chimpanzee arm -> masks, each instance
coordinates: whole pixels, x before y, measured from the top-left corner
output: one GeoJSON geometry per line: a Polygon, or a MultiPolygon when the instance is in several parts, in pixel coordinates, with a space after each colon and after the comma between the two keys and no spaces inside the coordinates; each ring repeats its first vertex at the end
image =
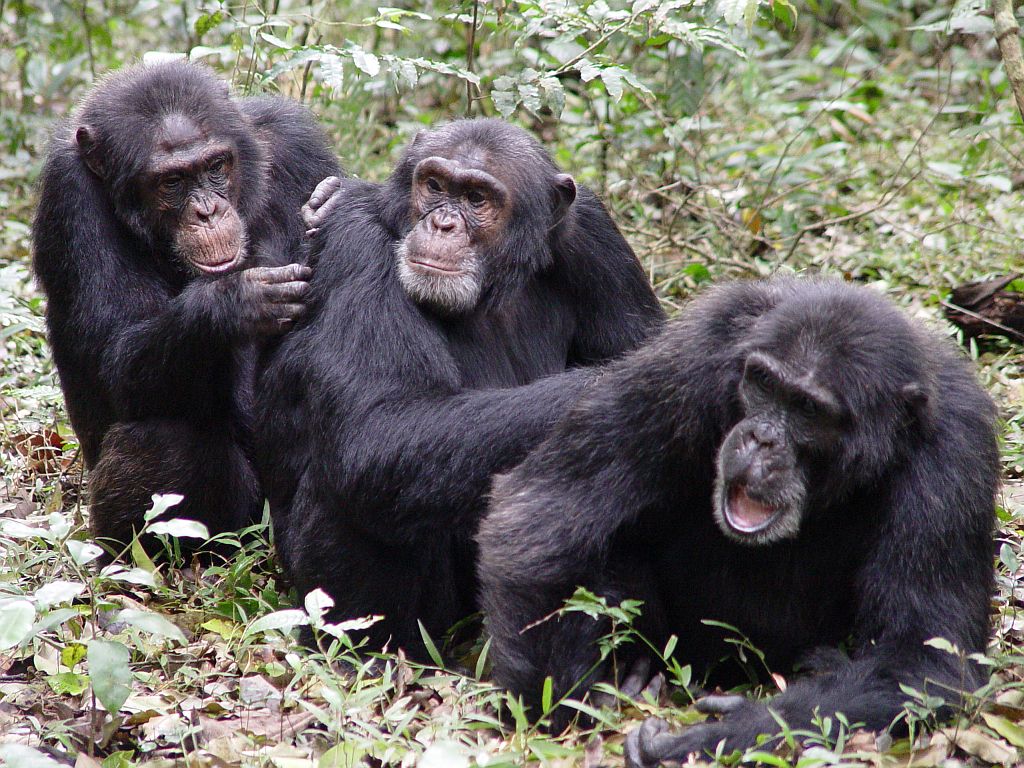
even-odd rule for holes
{"type": "Polygon", "coordinates": [[[572,293],[577,315],[577,325],[570,349],[570,364],[585,365],[604,362],[636,348],[662,326],[665,315],[641,264],[598,198],[586,188],[580,187],[565,227],[556,244],[556,265],[561,269],[572,293]]]}
{"type": "Polygon", "coordinates": [[[884,729],[897,717],[910,697],[900,689],[900,683],[957,704],[962,689],[971,690],[983,682],[978,665],[924,644],[930,638],[943,637],[965,653],[983,652],[988,631],[987,605],[992,586],[991,556],[994,496],[998,480],[998,455],[993,435],[991,405],[977,395],[959,361],[950,361],[938,388],[940,402],[931,404],[935,425],[915,456],[891,481],[889,497],[877,500],[883,515],[869,556],[857,579],[859,596],[855,629],[858,648],[852,659],[789,684],[786,690],[767,703],[744,701],[719,722],[697,725],[677,734],[668,733],[663,722],[651,720],[627,739],[627,766],[653,766],[665,760],[682,760],[691,752],[712,751],[725,739],[727,752],[752,746],[758,734],[777,734],[780,728],[771,711],[797,730],[810,727],[816,711],[821,718],[842,712],[851,724],[862,723],[872,729],[884,729]]]}
{"type": "MultiPolygon", "coordinates": [[[[581,695],[590,682],[587,674],[599,659],[596,639],[608,631],[605,624],[576,613],[522,630],[558,609],[578,586],[584,586],[614,602],[626,597],[644,598],[641,574],[629,572],[636,559],[622,547],[622,536],[660,509],[683,516],[689,504],[701,510],[708,500],[687,497],[688,486],[704,487],[688,480],[714,471],[709,462],[730,418],[731,396],[741,370],[733,341],[772,300],[754,285],[737,285],[721,291],[721,301],[666,327],[649,345],[615,363],[520,466],[496,482],[491,506],[478,535],[482,602],[488,618],[496,679],[531,703],[537,703],[545,676],[552,676],[556,698],[574,689],[581,695]]],[[[673,518],[673,531],[683,523],[673,518]]]]}
{"type": "Polygon", "coordinates": [[[271,326],[283,312],[295,311],[305,289],[306,268],[287,267],[267,273],[250,270],[215,279],[187,279],[172,274],[173,266],[161,263],[118,223],[98,180],[85,170],[71,146],[54,152],[43,173],[41,198],[35,224],[35,270],[48,293],[50,336],[57,355],[101,385],[118,418],[179,414],[184,409],[191,411],[210,401],[211,388],[230,363],[230,343],[262,326],[271,326]],[[184,281],[186,286],[175,295],[172,284],[184,281]]]}

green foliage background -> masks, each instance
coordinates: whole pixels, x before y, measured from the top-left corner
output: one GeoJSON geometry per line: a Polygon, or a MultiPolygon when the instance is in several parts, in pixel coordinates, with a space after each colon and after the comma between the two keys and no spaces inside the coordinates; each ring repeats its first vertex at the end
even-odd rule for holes
{"type": "MultiPolygon", "coordinates": [[[[128,2],[124,0],[0,0],[0,526],[0,758],[14,765],[47,765],[43,747],[109,767],[189,759],[188,764],[356,765],[368,757],[382,764],[618,764],[622,732],[653,711],[688,723],[699,716],[690,709],[661,710],[651,702],[625,706],[559,736],[543,735],[486,680],[486,650],[475,647],[461,672],[415,667],[396,657],[353,663],[342,676],[330,664],[351,652],[322,621],[316,600],[298,612],[277,576],[267,542],[239,544],[237,556],[198,577],[180,566],[156,565],[141,551],[126,567],[96,571],[83,523],[82,473],[42,331],[42,302],[27,271],[35,183],[49,131],[103,72],[141,59],[184,54],[213,66],[241,93],[276,92],[304,101],[322,119],[350,173],[381,181],[403,145],[422,127],[466,115],[504,115],[537,133],[564,168],[600,193],[648,269],[662,299],[675,312],[703,282],[787,271],[824,272],[875,286],[943,333],[959,335],[941,316],[953,285],[1022,271],[1023,135],[982,2],[718,0],[424,2],[384,8],[367,2],[128,2]],[[302,653],[282,631],[309,621],[325,640],[318,653],[302,653]]],[[[966,706],[958,728],[896,741],[855,736],[832,722],[810,750],[748,755],[749,764],[938,764],[945,759],[1012,765],[1024,744],[1024,622],[1019,618],[1024,451],[1021,341],[992,336],[966,345],[1004,417],[1005,495],[1001,498],[991,684],[966,706]]],[[[908,709],[914,724],[933,725],[934,701],[922,695],[908,709]]],[[[622,614],[611,642],[630,642],[629,617],[622,614]]],[[[684,658],[669,665],[677,680],[688,679],[684,658]]],[[[581,611],[610,610],[582,595],[581,611]]]]}

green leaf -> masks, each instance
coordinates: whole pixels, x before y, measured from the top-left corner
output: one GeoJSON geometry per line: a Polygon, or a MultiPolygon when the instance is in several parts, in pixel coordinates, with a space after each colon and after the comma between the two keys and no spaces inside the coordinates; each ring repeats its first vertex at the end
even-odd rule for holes
{"type": "Polygon", "coordinates": [[[624,75],[624,70],[619,67],[608,67],[601,70],[601,79],[609,95],[616,101],[620,100],[624,91],[623,83],[624,75]]]}
{"type": "Polygon", "coordinates": [[[1024,727],[1007,719],[1007,718],[991,713],[981,713],[987,725],[1012,744],[1017,747],[1024,748],[1024,727]]]}
{"type": "Polygon", "coordinates": [[[776,20],[786,26],[791,30],[795,29],[798,18],[798,12],[795,6],[787,0],[773,0],[772,5],[772,11],[776,20]]]}
{"type": "Polygon", "coordinates": [[[150,521],[166,512],[170,508],[179,504],[184,500],[184,496],[177,494],[169,493],[171,494],[156,494],[152,495],[152,507],[144,513],[144,520],[150,521]]]}
{"type": "Polygon", "coordinates": [[[355,741],[342,741],[324,752],[318,762],[318,768],[349,768],[363,764],[363,758],[369,754],[366,748],[355,741]]]}
{"type": "Polygon", "coordinates": [[[67,549],[72,559],[76,564],[81,566],[93,561],[103,554],[103,549],[94,543],[75,540],[71,539],[66,542],[67,549]]]}
{"type": "Polygon", "coordinates": [[[8,768],[62,768],[63,764],[58,762],[48,755],[31,747],[15,743],[0,744],[0,762],[8,768]]]}
{"type": "Polygon", "coordinates": [[[935,637],[924,641],[924,645],[938,649],[955,656],[960,656],[961,652],[959,648],[951,642],[945,638],[939,637],[935,637]]]}
{"type": "Polygon", "coordinates": [[[118,564],[112,564],[106,567],[100,572],[102,576],[116,582],[123,582],[148,586],[156,586],[155,578],[152,572],[142,567],[138,567],[127,569],[118,564]]]}
{"type": "Polygon", "coordinates": [[[211,14],[202,14],[196,20],[194,26],[195,31],[198,37],[201,37],[223,21],[224,17],[222,11],[218,10],[211,14]]]}
{"type": "Polygon", "coordinates": [[[70,602],[85,590],[85,585],[79,582],[74,582],[59,580],[54,580],[40,587],[33,595],[35,603],[41,610],[58,604],[70,602]]]}
{"type": "Polygon", "coordinates": [[[492,90],[491,97],[493,104],[501,116],[507,119],[514,113],[519,102],[518,98],[512,91],[498,90],[492,90]]]}
{"type": "Polygon", "coordinates": [[[0,650],[15,647],[28,637],[36,615],[34,606],[27,600],[21,598],[0,601],[0,650]]]}
{"type": "Polygon", "coordinates": [[[378,58],[373,54],[359,47],[353,47],[351,52],[353,61],[356,67],[371,77],[376,76],[380,71],[380,63],[378,58]]]}
{"type": "Polygon", "coordinates": [[[64,672],[53,675],[46,676],[46,681],[48,685],[55,694],[76,696],[81,694],[88,688],[89,680],[87,676],[78,674],[71,672],[64,672]]]}
{"type": "Polygon", "coordinates": [[[315,627],[323,623],[323,618],[327,611],[335,605],[333,598],[321,589],[317,588],[308,593],[304,599],[304,606],[311,624],[315,627]]]}
{"type": "Polygon", "coordinates": [[[259,33],[261,38],[275,47],[284,50],[290,50],[293,46],[284,40],[264,30],[259,33]]]}
{"type": "Polygon", "coordinates": [[[542,712],[546,714],[551,710],[553,694],[553,678],[550,676],[546,676],[543,685],[541,702],[542,712]]]}
{"type": "Polygon", "coordinates": [[[667,659],[671,657],[678,643],[678,636],[674,634],[670,636],[670,637],[662,653],[662,658],[667,659]]]}
{"type": "Polygon", "coordinates": [[[750,762],[756,764],[762,764],[774,766],[778,768],[787,768],[791,765],[786,759],[768,752],[760,751],[751,751],[744,754],[743,759],[744,762],[750,762]]]}
{"type": "Polygon", "coordinates": [[[80,643],[70,643],[60,650],[60,660],[61,664],[71,670],[85,659],[87,651],[86,646],[80,643]]]}
{"type": "Polygon", "coordinates": [[[165,534],[175,538],[190,538],[209,539],[210,535],[206,526],[198,521],[182,518],[174,518],[169,520],[150,523],[145,529],[151,534],[165,534]]]}
{"type": "Polygon", "coordinates": [[[264,632],[272,630],[288,631],[297,626],[308,625],[309,619],[304,611],[297,609],[289,609],[271,613],[256,620],[246,628],[243,637],[259,632],[264,632]]]}
{"type": "Polygon", "coordinates": [[[234,622],[219,618],[213,618],[199,625],[205,629],[216,634],[225,639],[229,640],[242,634],[242,627],[234,622]]]}
{"type": "Polygon", "coordinates": [[[88,644],[89,675],[96,697],[105,710],[112,715],[116,715],[130,694],[132,677],[130,667],[130,652],[122,643],[102,640],[92,640],[88,644]]]}
{"type": "Polygon", "coordinates": [[[133,538],[130,549],[133,562],[140,568],[151,573],[156,573],[157,569],[155,564],[145,551],[139,538],[137,536],[133,538]]]}
{"type": "Polygon", "coordinates": [[[152,634],[172,639],[183,645],[187,643],[186,638],[180,628],[158,613],[133,609],[124,609],[118,613],[116,620],[125,623],[152,634]]]}
{"type": "Polygon", "coordinates": [[[134,751],[118,751],[112,753],[102,760],[102,768],[130,768],[133,764],[132,759],[134,756],[134,751]]]}
{"type": "Polygon", "coordinates": [[[423,642],[430,657],[438,667],[443,668],[444,665],[442,657],[422,622],[417,621],[423,642]]]}

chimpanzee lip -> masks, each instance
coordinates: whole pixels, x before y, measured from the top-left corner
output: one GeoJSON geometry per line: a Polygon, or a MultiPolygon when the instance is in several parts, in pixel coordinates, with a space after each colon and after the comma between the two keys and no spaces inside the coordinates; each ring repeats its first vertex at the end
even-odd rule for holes
{"type": "Polygon", "coordinates": [[[234,256],[228,259],[219,262],[209,263],[205,263],[197,261],[193,261],[194,266],[201,271],[208,274],[220,274],[230,271],[242,261],[243,257],[243,251],[241,246],[234,256]]]}
{"type": "Polygon", "coordinates": [[[730,488],[725,505],[725,518],[731,528],[738,533],[747,534],[757,533],[769,527],[779,516],[783,510],[756,499],[749,495],[745,485],[739,484],[730,488]]]}
{"type": "Polygon", "coordinates": [[[458,275],[462,274],[464,270],[456,268],[454,269],[439,265],[433,262],[413,259],[409,259],[409,264],[429,272],[437,272],[449,275],[458,275]]]}

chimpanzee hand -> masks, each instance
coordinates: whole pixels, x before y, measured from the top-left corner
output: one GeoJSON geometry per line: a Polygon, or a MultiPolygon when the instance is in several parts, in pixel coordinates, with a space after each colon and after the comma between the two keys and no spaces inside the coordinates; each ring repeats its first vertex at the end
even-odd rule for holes
{"type": "Polygon", "coordinates": [[[311,237],[316,234],[319,228],[340,202],[343,196],[341,189],[342,180],[335,176],[329,176],[319,183],[301,210],[302,216],[306,226],[306,236],[311,237]]]}
{"type": "Polygon", "coordinates": [[[690,726],[677,733],[670,732],[666,721],[656,718],[648,718],[641,727],[628,734],[625,745],[626,768],[655,768],[665,762],[683,762],[690,753],[714,753],[719,743],[725,740],[725,753],[753,746],[759,733],[776,733],[779,726],[764,705],[735,695],[711,695],[696,701],[697,710],[707,713],[725,716],[723,720],[706,722],[690,726]]]}
{"type": "Polygon", "coordinates": [[[309,267],[294,263],[278,267],[255,267],[231,274],[217,280],[214,284],[218,290],[224,292],[226,300],[224,310],[233,314],[237,329],[242,335],[272,335],[286,332],[305,311],[304,299],[309,289],[308,281],[313,272],[309,267]]]}

